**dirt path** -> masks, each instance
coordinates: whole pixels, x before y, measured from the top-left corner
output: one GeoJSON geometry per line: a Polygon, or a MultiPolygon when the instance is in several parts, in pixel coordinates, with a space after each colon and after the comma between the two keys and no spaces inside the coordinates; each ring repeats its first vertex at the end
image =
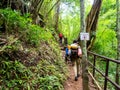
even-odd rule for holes
{"type": "MultiPolygon", "coordinates": [[[[82,83],[82,79],[81,75],[78,79],[78,81],[73,80],[75,79],[74,71],[72,66],[70,62],[68,65],[67,63],[67,66],[69,70],[68,73],[69,71],[69,75],[65,83],[64,84],[64,90],[83,90],[82,83]]],[[[92,79],[89,75],[89,86],[90,90],[100,90],[97,88],[96,87],[94,84],[93,86],[92,79]]],[[[66,52],[62,51],[63,57],[64,58],[65,53],[66,52]]]]}
{"type": "MultiPolygon", "coordinates": [[[[82,80],[81,75],[78,79],[78,81],[73,80],[75,79],[74,71],[72,66],[70,62],[68,65],[67,63],[67,66],[69,70],[69,75],[66,82],[65,82],[64,86],[64,90],[82,90],[82,80]]],[[[63,57],[64,58],[65,53],[66,52],[62,51],[63,57]]]]}
{"type": "Polygon", "coordinates": [[[82,80],[81,75],[78,79],[78,81],[73,80],[75,79],[73,68],[70,64],[67,65],[69,69],[69,76],[67,80],[64,85],[64,90],[82,90],[82,80]]]}

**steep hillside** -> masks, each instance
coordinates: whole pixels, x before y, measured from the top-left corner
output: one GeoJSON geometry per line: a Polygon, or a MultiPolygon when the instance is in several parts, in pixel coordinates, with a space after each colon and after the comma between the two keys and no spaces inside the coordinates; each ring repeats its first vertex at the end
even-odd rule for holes
{"type": "Polygon", "coordinates": [[[3,90],[52,90],[59,90],[63,90],[63,83],[66,78],[67,73],[67,69],[63,59],[62,60],[62,55],[58,44],[52,35],[49,29],[44,29],[39,27],[39,26],[32,24],[32,20],[29,18],[29,14],[27,14],[23,16],[21,16],[19,12],[13,11],[9,9],[0,9],[0,20],[1,18],[0,25],[0,74],[0,89],[3,90]]]}

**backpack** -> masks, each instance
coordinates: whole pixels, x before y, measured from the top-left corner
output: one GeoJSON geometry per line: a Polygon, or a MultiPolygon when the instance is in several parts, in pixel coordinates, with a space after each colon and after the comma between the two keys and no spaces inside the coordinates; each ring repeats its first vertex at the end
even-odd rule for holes
{"type": "Polygon", "coordinates": [[[79,57],[78,54],[78,48],[74,49],[71,48],[71,57],[78,58],[79,57]]]}
{"type": "Polygon", "coordinates": [[[62,38],[62,34],[60,32],[59,37],[62,38]]]}
{"type": "Polygon", "coordinates": [[[78,56],[81,57],[82,57],[82,52],[81,48],[78,48],[78,56]]]}
{"type": "Polygon", "coordinates": [[[66,55],[68,55],[68,48],[66,48],[65,51],[66,55]]]}

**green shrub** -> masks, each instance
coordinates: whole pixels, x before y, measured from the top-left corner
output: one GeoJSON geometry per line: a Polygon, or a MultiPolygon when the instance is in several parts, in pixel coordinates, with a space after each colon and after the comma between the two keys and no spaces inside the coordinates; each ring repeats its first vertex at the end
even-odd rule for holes
{"type": "Polygon", "coordinates": [[[8,9],[0,9],[0,14],[3,21],[2,20],[0,26],[3,24],[5,24],[6,28],[6,32],[9,34],[13,34],[18,36],[22,36],[21,40],[25,41],[31,44],[39,46],[38,45],[40,44],[40,40],[42,40],[47,41],[47,40],[52,38],[52,36],[50,32],[45,30],[39,26],[32,24],[32,19],[28,17],[30,17],[30,15],[28,14],[23,15],[25,16],[21,16],[19,12],[15,11],[10,10],[12,9],[6,8],[8,9]]]}

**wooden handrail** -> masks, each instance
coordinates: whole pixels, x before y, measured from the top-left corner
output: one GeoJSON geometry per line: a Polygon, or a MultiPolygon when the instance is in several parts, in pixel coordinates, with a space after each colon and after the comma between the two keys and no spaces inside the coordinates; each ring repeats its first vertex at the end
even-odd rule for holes
{"type": "Polygon", "coordinates": [[[120,60],[115,60],[101,55],[94,53],[90,51],[88,51],[88,55],[93,55],[94,56],[93,61],[94,61],[93,64],[89,61],[88,62],[93,69],[93,76],[95,76],[95,71],[96,71],[102,75],[105,79],[104,84],[104,90],[107,90],[107,83],[108,81],[113,85],[119,90],[120,90],[120,85],[119,85],[115,82],[114,82],[108,77],[109,65],[110,62],[113,62],[117,64],[120,64],[120,60]],[[103,75],[102,71],[100,71],[100,70],[96,68],[96,57],[102,58],[104,62],[105,60],[106,64],[106,69],[103,75]]]}
{"type": "Polygon", "coordinates": [[[90,54],[92,54],[96,56],[104,59],[107,60],[114,62],[118,64],[120,64],[120,60],[117,60],[106,57],[92,52],[90,51],[86,51],[90,54]]]}

